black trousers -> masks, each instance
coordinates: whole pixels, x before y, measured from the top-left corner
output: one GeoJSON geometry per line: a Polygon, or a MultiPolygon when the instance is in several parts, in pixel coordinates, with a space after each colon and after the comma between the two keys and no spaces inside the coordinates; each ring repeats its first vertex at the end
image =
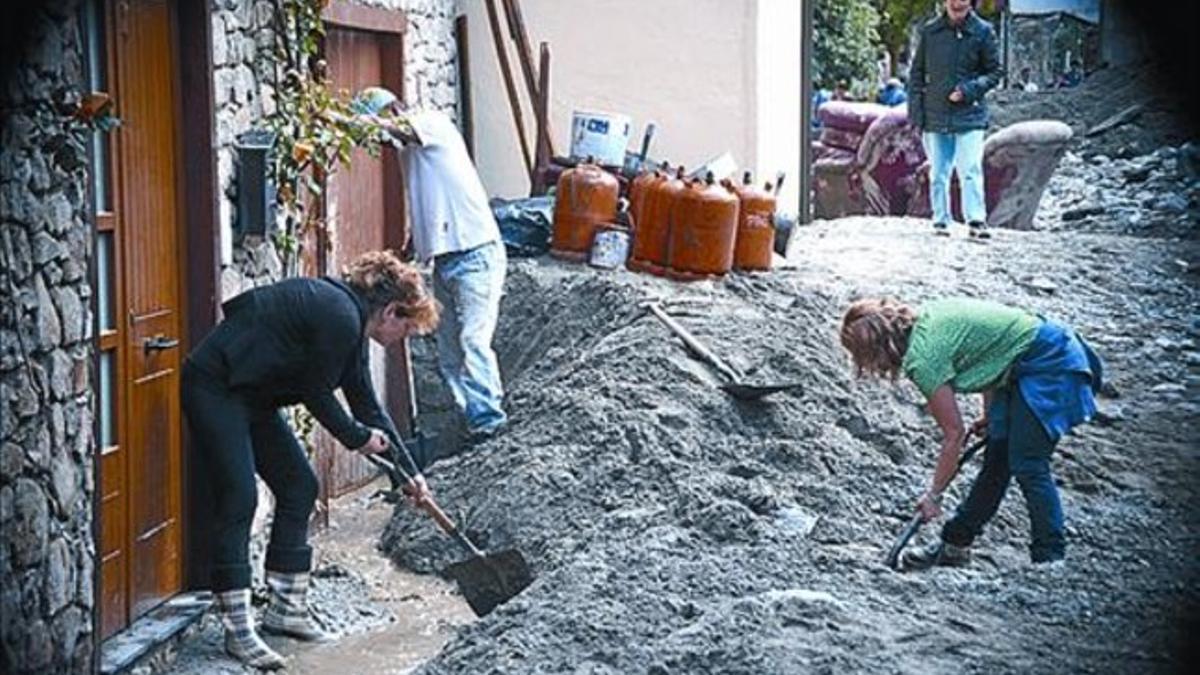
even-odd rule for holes
{"type": "Polygon", "coordinates": [[[214,502],[212,590],[216,592],[250,587],[249,536],[257,502],[255,473],[261,476],[274,496],[276,502],[265,562],[266,570],[291,573],[310,571],[313,553],[307,542],[308,526],[318,492],[317,479],[303,449],[278,409],[256,407],[239,394],[228,390],[222,381],[188,361],[184,366],[182,375],[182,398],[184,411],[193,435],[194,447],[210,478],[214,502]]]}

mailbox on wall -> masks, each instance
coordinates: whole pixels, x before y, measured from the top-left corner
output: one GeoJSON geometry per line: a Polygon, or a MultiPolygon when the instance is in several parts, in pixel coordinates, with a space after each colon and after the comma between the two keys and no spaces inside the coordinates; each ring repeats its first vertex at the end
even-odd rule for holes
{"type": "Polygon", "coordinates": [[[235,146],[237,150],[237,204],[236,227],[240,235],[265,236],[275,230],[275,188],[270,173],[270,154],[275,142],[276,133],[263,129],[253,129],[239,135],[235,146]]]}

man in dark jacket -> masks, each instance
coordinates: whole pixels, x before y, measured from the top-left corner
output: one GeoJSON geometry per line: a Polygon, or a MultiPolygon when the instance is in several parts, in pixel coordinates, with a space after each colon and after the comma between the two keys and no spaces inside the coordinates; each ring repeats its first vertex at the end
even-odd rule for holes
{"type": "Polygon", "coordinates": [[[951,169],[958,170],[963,210],[972,237],[987,238],[982,161],[984,134],[988,121],[985,94],[999,83],[1001,72],[996,37],[992,27],[974,12],[970,0],[944,0],[945,12],[922,27],[911,68],[908,89],[909,121],[923,131],[923,140],[930,163],[930,198],[936,235],[949,236],[947,225],[951,221],[949,189],[951,169]]]}
{"type": "MultiPolygon", "coordinates": [[[[313,554],[306,535],[318,489],[317,479],[303,450],[279,408],[301,403],[341,444],[364,453],[379,453],[398,440],[394,425],[377,400],[370,379],[368,338],[385,346],[402,341],[407,335],[431,332],[438,320],[438,305],[425,289],[419,273],[388,252],[370,252],[350,264],[345,279],[292,278],[248,291],[224,303],[224,320],[186,357],[182,380],[183,405],[198,456],[210,476],[214,509],[212,587],[225,629],[225,648],[236,659],[258,668],[281,668],[285,661],[259,638],[250,616],[248,541],[257,498],[255,472],[261,476],[276,500],[264,567],[271,601],[263,617],[263,629],[314,642],[328,637],[309,615],[306,597],[313,554]],[[344,393],[353,417],[333,395],[338,388],[344,393]]],[[[410,497],[419,502],[430,494],[418,468],[408,459],[406,469],[416,480],[408,487],[410,497]]]]}

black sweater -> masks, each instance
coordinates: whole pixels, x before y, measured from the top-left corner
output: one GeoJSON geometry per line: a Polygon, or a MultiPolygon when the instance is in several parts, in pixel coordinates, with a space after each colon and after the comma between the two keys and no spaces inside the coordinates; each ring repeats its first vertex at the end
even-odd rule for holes
{"type": "MultiPolygon", "coordinates": [[[[383,430],[395,444],[400,441],[391,417],[384,412],[371,385],[369,363],[369,344],[365,331],[367,308],[355,291],[341,281],[328,278],[291,278],[240,294],[223,304],[224,320],[187,357],[196,366],[244,397],[251,405],[276,408],[301,402],[336,439],[348,448],[358,448],[370,440],[370,427],[383,430]],[[333,394],[340,387],[353,413],[353,418],[333,394]]],[[[413,474],[420,473],[406,458],[407,470],[413,474]]]]}

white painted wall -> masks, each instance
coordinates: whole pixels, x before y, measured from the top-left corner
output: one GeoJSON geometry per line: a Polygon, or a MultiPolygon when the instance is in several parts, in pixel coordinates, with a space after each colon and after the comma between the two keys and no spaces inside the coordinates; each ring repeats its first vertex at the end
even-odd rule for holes
{"type": "MultiPolygon", "coordinates": [[[[739,164],[771,177],[780,168],[792,174],[798,155],[799,119],[799,0],[522,0],[521,7],[535,52],[540,41],[551,43],[551,123],[557,153],[567,154],[571,116],[576,109],[625,113],[634,120],[629,149],[638,149],[646,123],[655,121],[657,128],[650,155],[692,167],[728,150],[739,164]]],[[[482,178],[491,195],[510,197],[527,195],[529,185],[488,22],[485,0],[459,0],[459,10],[468,16],[476,159],[482,178]]],[[[514,49],[509,52],[522,101],[530,146],[534,141],[533,118],[514,49]]],[[[501,2],[497,0],[502,28],[509,46],[501,2]]]]}
{"type": "Polygon", "coordinates": [[[792,214],[798,213],[799,192],[801,109],[800,83],[801,43],[800,38],[801,0],[758,0],[757,83],[757,149],[755,164],[760,183],[769,176],[773,181],[775,173],[782,170],[786,175],[779,197],[779,209],[792,214]]]}

